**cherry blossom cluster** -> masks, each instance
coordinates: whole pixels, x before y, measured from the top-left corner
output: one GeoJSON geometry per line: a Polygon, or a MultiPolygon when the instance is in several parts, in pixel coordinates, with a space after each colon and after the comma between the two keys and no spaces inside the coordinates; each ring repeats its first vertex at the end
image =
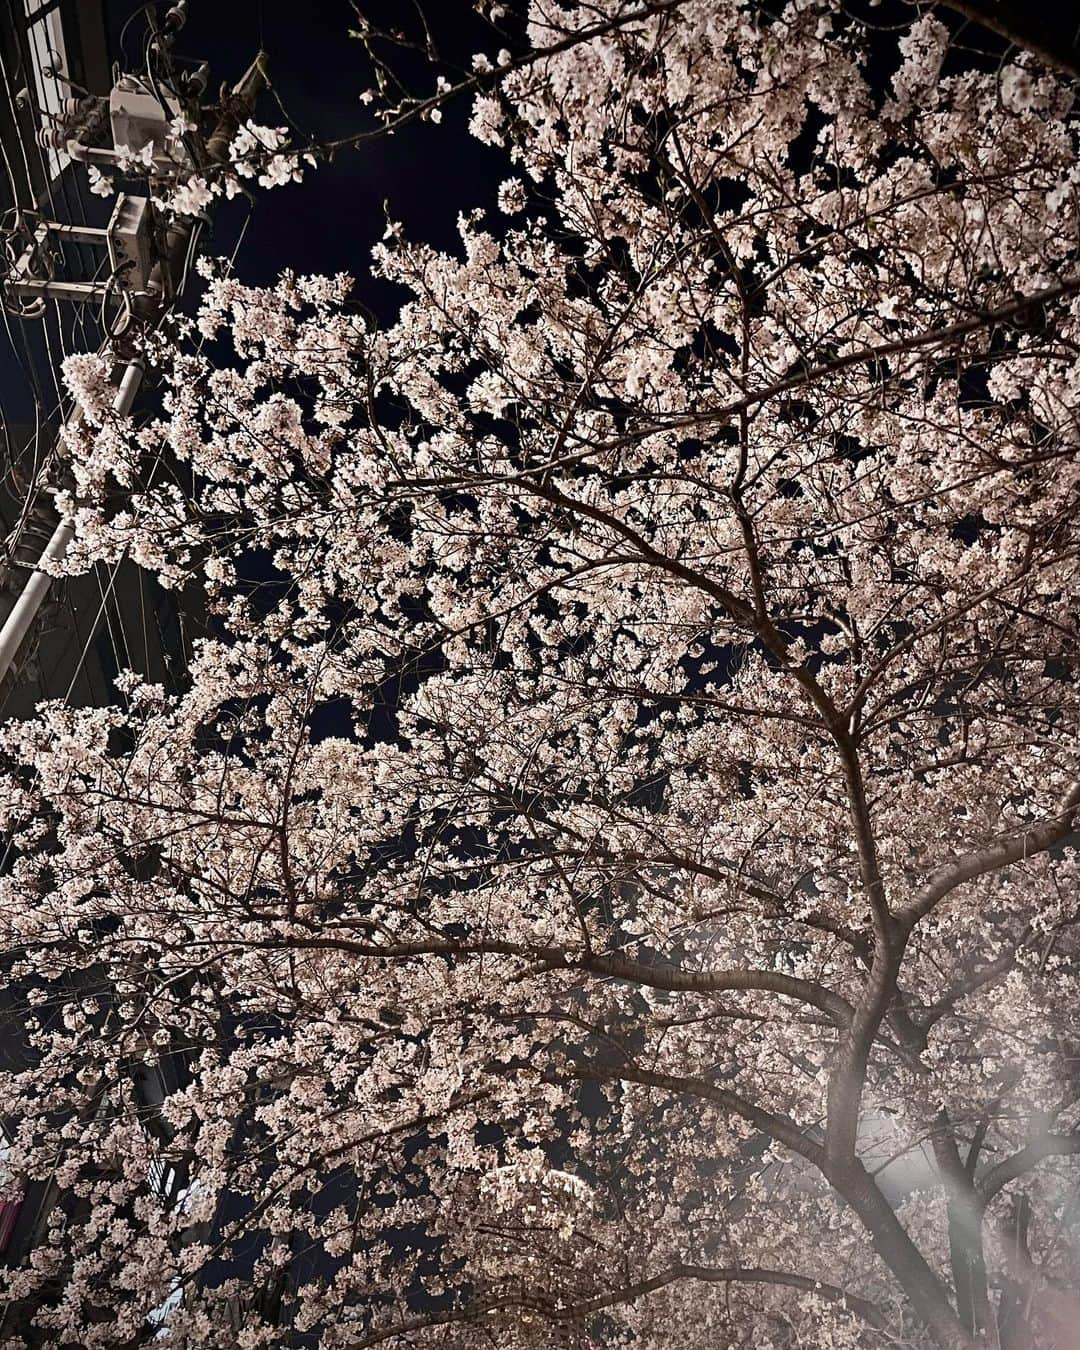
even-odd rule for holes
{"type": "MultiPolygon", "coordinates": [[[[1007,1333],[1049,1350],[1075,1314],[1080,1103],[1075,1014],[1080,982],[1076,595],[1080,589],[1080,183],[1074,89],[1027,54],[982,60],[938,11],[875,31],[829,0],[780,5],[532,1],[528,61],[499,60],[472,106],[471,131],[508,161],[493,204],[461,214],[459,249],[442,252],[393,222],[373,250],[372,271],[405,294],[397,322],[378,328],[353,300],[351,278],[283,276],[264,289],[209,261],[195,318],[146,348],[163,390],[160,410],[138,420],[113,414],[105,363],[78,357],[65,374],[85,416],[66,436],[72,571],[131,557],[168,587],[199,591],[211,621],[179,690],[124,673],[108,710],[43,704],[34,720],[0,727],[0,815],[11,848],[0,882],[0,934],[28,1030],[25,1066],[4,1071],[12,1177],[57,1196],[29,1261],[3,1277],[31,1345],[275,1346],[283,1325],[325,1347],[933,1346],[971,1350],[1007,1333]],[[170,1085],[158,1110],[145,1106],[152,1076],[170,1085]]],[[[185,184],[171,209],[195,212],[231,183],[293,179],[301,162],[277,132],[247,125],[232,144],[234,176],[185,184]]]]}

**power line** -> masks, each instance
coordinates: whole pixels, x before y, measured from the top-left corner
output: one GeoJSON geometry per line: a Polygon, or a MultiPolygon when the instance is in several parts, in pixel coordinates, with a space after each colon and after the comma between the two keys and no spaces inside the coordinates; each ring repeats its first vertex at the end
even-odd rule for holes
{"type": "MultiPolygon", "coordinates": [[[[13,349],[28,380],[36,402],[43,408],[44,401],[34,361],[29,351],[25,334],[20,327],[20,339],[17,345],[11,331],[7,305],[4,304],[4,320],[13,349]],[[20,344],[27,358],[24,365],[18,350],[20,344]]],[[[3,88],[8,110],[15,128],[19,128],[19,108],[12,88],[9,72],[5,63],[0,60],[0,73],[3,77],[3,88]]],[[[5,146],[0,139],[0,149],[14,207],[18,210],[20,197],[19,184],[5,146]]],[[[33,179],[23,137],[19,136],[18,141],[28,186],[32,189],[33,179]]],[[[54,367],[51,372],[59,404],[63,401],[57,372],[54,367]]],[[[13,25],[12,31],[18,34],[20,29],[13,25]]],[[[11,5],[9,0],[7,7],[11,13],[11,5]]]]}
{"type": "MultiPolygon", "coordinates": [[[[126,558],[126,552],[112,567],[107,588],[101,592],[101,601],[91,621],[89,630],[64,697],[65,702],[69,701],[80,674],[91,649],[94,636],[102,618],[106,614],[108,601],[112,597],[120,569],[126,558]]],[[[253,206],[249,203],[248,211],[226,266],[225,275],[231,274],[253,213],[253,206]]],[[[147,481],[147,487],[151,487],[154,477],[163,464],[163,451],[159,450],[147,481]]],[[[122,631],[123,623],[123,614],[117,609],[117,617],[122,631]]],[[[206,337],[201,337],[195,351],[201,351],[206,337]]],[[[138,523],[139,513],[137,510],[133,520],[133,526],[138,523]]],[[[123,637],[125,647],[129,651],[125,633],[123,637]]],[[[185,263],[185,280],[187,275],[187,268],[185,263]]]]}
{"type": "MultiPolygon", "coordinates": [[[[162,240],[148,233],[153,212],[146,197],[120,196],[113,218],[124,223],[101,230],[79,224],[78,230],[107,240],[113,259],[118,253],[137,269],[127,287],[136,301],[127,310],[145,331],[155,329],[172,306],[183,299],[203,224],[199,219],[170,227],[168,254],[158,254],[162,240]],[[152,266],[163,274],[160,291],[147,288],[152,266]],[[138,232],[121,237],[132,241],[113,250],[114,229],[138,232]]],[[[0,680],[22,650],[32,621],[51,586],[54,564],[66,551],[74,527],[63,520],[55,528],[42,559],[44,565],[33,572],[0,631],[0,680]]],[[[34,250],[47,250],[58,227],[44,220],[34,228],[11,289],[20,299],[38,296],[46,303],[53,294],[78,298],[83,287],[102,296],[97,328],[106,333],[102,350],[110,351],[111,326],[105,323],[105,311],[118,268],[102,283],[100,266],[94,282],[72,282],[34,276],[34,250]]],[[[124,607],[116,602],[117,581],[127,550],[109,569],[94,568],[99,600],[69,681],[66,697],[71,698],[103,620],[117,669],[131,665],[135,647],[127,633],[124,607]]],[[[119,88],[137,105],[144,89],[158,106],[149,119],[160,128],[160,138],[175,114],[177,97],[168,32],[153,27],[144,48],[145,78],[123,77],[119,88]]],[[[216,142],[227,142],[241,108],[250,105],[265,82],[261,53],[224,103],[218,123],[208,143],[212,158],[216,142]]],[[[43,313],[39,340],[49,365],[61,411],[66,403],[59,382],[59,363],[70,348],[62,317],[58,311],[43,313]]],[[[17,336],[12,332],[9,314],[4,318],[17,359],[25,366],[34,392],[36,425],[52,419],[37,373],[25,326],[19,323],[17,336]]],[[[46,483],[35,445],[35,472],[15,534],[17,542],[46,483]]],[[[117,398],[117,413],[126,414],[134,388],[129,379],[138,368],[130,363],[117,398]]],[[[69,316],[71,342],[93,320],[83,304],[69,316]]],[[[132,126],[146,138],[146,112],[125,110],[132,126]]],[[[50,203],[55,206],[47,159],[37,145],[50,203]]],[[[250,206],[228,265],[231,270],[251,218],[250,206]]],[[[144,654],[149,659],[144,596],[140,593],[144,654]]],[[[8,103],[15,113],[11,78],[5,69],[3,85],[8,103]]],[[[9,162],[6,166],[13,193],[18,193],[17,175],[9,162]]],[[[134,149],[121,140],[113,114],[113,133],[117,148],[134,149]]],[[[160,451],[146,482],[149,488],[162,463],[160,451]]],[[[23,144],[19,144],[28,180],[34,176],[23,144]]],[[[36,32],[30,38],[39,60],[36,32]]],[[[65,262],[62,249],[58,249],[60,266],[65,262]]]]}

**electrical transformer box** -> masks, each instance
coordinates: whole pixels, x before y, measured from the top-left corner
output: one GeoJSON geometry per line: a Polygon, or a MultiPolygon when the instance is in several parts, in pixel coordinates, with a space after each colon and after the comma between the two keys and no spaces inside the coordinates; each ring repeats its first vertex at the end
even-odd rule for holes
{"type": "Polygon", "coordinates": [[[144,290],[153,264],[151,253],[150,226],[151,222],[149,198],[122,194],[118,199],[107,229],[107,239],[110,261],[117,287],[122,290],[144,290]]]}

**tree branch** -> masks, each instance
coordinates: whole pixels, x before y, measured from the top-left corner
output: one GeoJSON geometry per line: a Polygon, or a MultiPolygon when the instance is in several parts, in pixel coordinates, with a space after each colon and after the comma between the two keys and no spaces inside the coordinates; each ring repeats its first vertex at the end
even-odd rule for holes
{"type": "Polygon", "coordinates": [[[1053,287],[1024,296],[974,317],[942,328],[928,330],[888,342],[863,347],[815,366],[806,366],[798,372],[717,409],[678,415],[629,437],[598,446],[597,450],[606,450],[626,441],[639,440],[641,435],[690,428],[712,422],[727,422],[741,413],[794,390],[803,388],[825,377],[862,364],[871,365],[887,357],[951,342],[1030,309],[1068,296],[1080,291],[1080,277],[1053,287]]]}
{"type": "Polygon", "coordinates": [[[770,992],[807,1004],[823,1012],[840,1025],[846,1025],[852,1014],[852,1007],[844,998],[813,982],[774,971],[750,968],[696,971],[665,963],[650,965],[615,955],[578,953],[564,947],[538,946],[495,939],[472,942],[434,940],[388,944],[365,943],[344,938],[320,938],[289,934],[277,942],[258,940],[243,944],[248,947],[284,950],[292,948],[337,951],[373,959],[405,959],[424,956],[465,957],[504,955],[535,963],[540,969],[578,971],[671,992],[706,993],[731,992],[770,992]]]}
{"type": "Polygon", "coordinates": [[[1027,1172],[1040,1162],[1051,1157],[1060,1157],[1080,1154],[1080,1133],[1048,1134],[1042,1136],[987,1170],[976,1184],[976,1188],[983,1202],[987,1203],[1007,1185],[1027,1172]]]}
{"type": "Polygon", "coordinates": [[[1080,782],[1075,782],[1065,796],[1055,815],[1024,832],[1000,837],[985,846],[935,869],[907,906],[897,913],[896,920],[908,931],[955,888],[965,882],[1044,852],[1063,840],[1075,827],[1080,801],[1080,782]]]}
{"type": "Polygon", "coordinates": [[[886,1317],[876,1304],[829,1283],[796,1273],[757,1267],[717,1267],[679,1263],[652,1277],[593,1298],[569,1305],[561,1305],[553,1300],[516,1295],[479,1300],[459,1310],[409,1318],[353,1342],[353,1350],[366,1350],[393,1337],[455,1323],[467,1322],[494,1312],[518,1309],[543,1315],[555,1322],[574,1322],[615,1305],[635,1301],[680,1280],[729,1284],[761,1284],[789,1288],[813,1294],[829,1301],[839,1303],[876,1329],[885,1329],[886,1317]]]}
{"type": "Polygon", "coordinates": [[[736,1093],[693,1077],[655,1072],[631,1065],[623,1066],[607,1071],[593,1070],[575,1064],[571,1076],[584,1081],[603,1082],[630,1082],[645,1086],[654,1087],[679,1095],[688,1095],[711,1103],[748,1122],[767,1135],[820,1168],[824,1162],[824,1151],[792,1120],[755,1105],[736,1093]]]}
{"type": "Polygon", "coordinates": [[[1028,5],[1010,5],[999,0],[940,0],[944,7],[992,32],[1014,46],[1029,52],[1045,64],[1065,75],[1080,79],[1080,49],[1077,45],[1075,23],[1071,40],[1064,31],[1054,34],[1046,20],[1047,13],[1053,11],[1068,22],[1070,16],[1075,20],[1075,12],[1066,5],[1059,9],[1055,6],[1040,7],[1028,5]]]}

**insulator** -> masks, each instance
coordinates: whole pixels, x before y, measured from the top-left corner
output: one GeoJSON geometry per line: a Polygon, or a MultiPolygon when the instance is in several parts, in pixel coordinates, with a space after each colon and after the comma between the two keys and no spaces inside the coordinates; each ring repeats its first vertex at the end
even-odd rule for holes
{"type": "Polygon", "coordinates": [[[203,61],[199,66],[185,75],[184,80],[186,91],[193,96],[197,97],[202,95],[206,89],[209,77],[209,62],[203,61]]]}
{"type": "Polygon", "coordinates": [[[163,21],[163,28],[172,33],[177,33],[187,20],[187,0],[178,0],[167,12],[163,21]]]}
{"type": "Polygon", "coordinates": [[[104,100],[97,96],[86,95],[78,97],[69,97],[64,99],[62,105],[62,113],[69,118],[82,117],[89,113],[93,113],[102,107],[104,100]]]}
{"type": "Polygon", "coordinates": [[[44,148],[64,149],[70,136],[70,129],[66,125],[43,127],[37,133],[37,143],[44,148]]]}

